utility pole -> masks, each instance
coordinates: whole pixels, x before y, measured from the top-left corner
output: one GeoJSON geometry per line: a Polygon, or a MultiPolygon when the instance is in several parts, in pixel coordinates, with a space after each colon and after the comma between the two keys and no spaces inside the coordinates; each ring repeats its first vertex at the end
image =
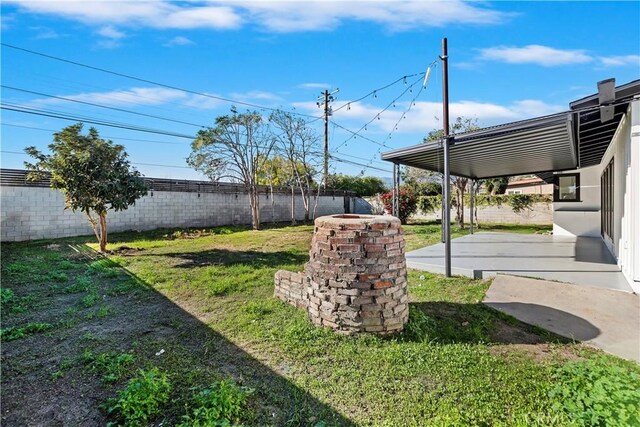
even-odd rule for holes
{"type": "Polygon", "coordinates": [[[324,180],[323,178],[325,190],[327,186],[328,176],[329,153],[328,138],[328,122],[329,118],[332,114],[332,111],[329,105],[329,103],[335,100],[334,94],[340,91],[338,87],[337,89],[331,92],[325,90],[318,99],[317,106],[323,105],[324,113],[324,180]]]}
{"type": "Polygon", "coordinates": [[[443,64],[443,124],[444,166],[443,205],[444,207],[442,224],[444,231],[445,259],[445,277],[451,277],[451,246],[450,223],[450,173],[449,142],[450,138],[449,131],[449,111],[448,88],[448,49],[447,38],[443,38],[442,43],[442,54],[440,58],[443,64]]]}

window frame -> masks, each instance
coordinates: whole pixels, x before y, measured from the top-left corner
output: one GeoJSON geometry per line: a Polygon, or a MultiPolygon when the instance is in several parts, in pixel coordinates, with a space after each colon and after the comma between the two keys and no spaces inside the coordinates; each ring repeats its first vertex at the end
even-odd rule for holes
{"type": "Polygon", "coordinates": [[[568,203],[577,202],[581,202],[580,193],[580,172],[570,173],[558,174],[554,175],[553,202],[570,202],[568,203]],[[576,186],[575,199],[560,199],[560,187],[559,182],[561,177],[575,177],[576,186]]]}

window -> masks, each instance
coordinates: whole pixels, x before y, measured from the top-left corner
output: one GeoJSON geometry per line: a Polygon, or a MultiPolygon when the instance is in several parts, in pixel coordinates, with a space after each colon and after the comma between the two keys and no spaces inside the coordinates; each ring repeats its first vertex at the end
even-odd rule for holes
{"type": "Polygon", "coordinates": [[[580,202],[580,173],[573,173],[571,174],[563,174],[555,175],[554,192],[554,202],[580,202]]]}
{"type": "Polygon", "coordinates": [[[614,161],[612,159],[603,172],[601,179],[601,234],[604,238],[605,234],[609,239],[613,240],[614,212],[614,161]]]}
{"type": "Polygon", "coordinates": [[[517,194],[522,194],[522,191],[520,190],[509,190],[505,193],[508,195],[517,194]]]}

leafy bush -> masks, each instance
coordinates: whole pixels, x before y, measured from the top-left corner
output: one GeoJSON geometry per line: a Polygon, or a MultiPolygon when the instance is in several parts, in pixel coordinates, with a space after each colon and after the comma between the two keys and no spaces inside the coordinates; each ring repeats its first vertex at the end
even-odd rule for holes
{"type": "Polygon", "coordinates": [[[118,397],[109,401],[107,407],[107,412],[115,418],[119,424],[131,426],[137,426],[147,424],[149,420],[161,413],[162,407],[169,399],[171,387],[166,374],[160,372],[157,368],[147,370],[139,370],[138,375],[130,380],[125,388],[118,393],[118,397]]]}
{"type": "Polygon", "coordinates": [[[53,328],[53,325],[46,323],[30,323],[19,327],[11,327],[0,329],[0,340],[5,341],[5,342],[14,340],[19,339],[32,334],[46,331],[53,328]]]}
{"type": "MultiPolygon", "coordinates": [[[[411,190],[406,188],[400,188],[399,199],[400,204],[399,211],[399,218],[403,224],[406,224],[409,217],[417,211],[418,196],[411,190]]],[[[393,206],[393,192],[389,192],[382,195],[381,197],[385,207],[388,212],[392,212],[393,206]]]]}
{"type": "Polygon", "coordinates": [[[564,412],[576,426],[640,426],[640,373],[632,368],[608,364],[605,358],[598,359],[568,363],[555,371],[553,378],[557,384],[548,392],[550,398],[557,400],[554,404],[554,409],[564,412]]]}
{"type": "Polygon", "coordinates": [[[355,192],[357,196],[371,196],[388,191],[381,179],[376,177],[362,176],[354,176],[339,174],[335,174],[328,177],[328,187],[334,189],[342,189],[355,192]]]}
{"type": "Polygon", "coordinates": [[[244,387],[240,387],[231,380],[224,380],[214,384],[198,393],[194,400],[195,406],[190,414],[183,416],[183,422],[178,426],[183,427],[227,426],[239,424],[245,417],[246,399],[254,391],[244,387]]]}

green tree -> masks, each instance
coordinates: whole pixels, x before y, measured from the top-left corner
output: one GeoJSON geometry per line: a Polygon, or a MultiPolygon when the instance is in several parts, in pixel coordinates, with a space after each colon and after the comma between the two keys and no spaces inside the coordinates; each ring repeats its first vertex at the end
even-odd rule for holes
{"type": "Polygon", "coordinates": [[[334,174],[329,177],[328,184],[330,188],[349,190],[355,192],[359,197],[368,196],[372,196],[378,194],[383,193],[388,191],[382,180],[380,178],[368,176],[353,176],[341,174],[334,174]]]}
{"type": "Polygon", "coordinates": [[[51,174],[51,188],[61,190],[65,197],[65,209],[79,210],[87,216],[98,240],[101,252],[106,252],[107,236],[107,210],[124,211],[139,198],[147,194],[147,189],[140,173],[131,167],[123,146],[114,144],[110,141],[102,139],[95,128],[90,128],[87,135],[81,135],[83,124],[79,123],[68,127],[54,134],[53,143],[48,146],[52,154],[44,154],[32,146],[25,148],[25,152],[36,159],[36,163],[25,162],[25,166],[29,171],[28,180],[40,180],[46,171],[51,174]]]}
{"type": "Polygon", "coordinates": [[[257,231],[260,227],[260,212],[258,188],[258,172],[264,168],[264,164],[268,160],[275,143],[268,125],[258,112],[239,113],[233,106],[230,115],[219,116],[215,120],[215,127],[199,131],[196,138],[192,143],[192,152],[187,160],[188,164],[204,174],[214,182],[224,178],[242,183],[249,196],[249,201],[252,217],[252,228],[257,231]]]}
{"type": "Polygon", "coordinates": [[[488,193],[492,195],[501,194],[505,194],[509,181],[509,179],[505,177],[500,178],[496,178],[486,179],[482,181],[488,193]]]}
{"type": "MultiPolygon", "coordinates": [[[[450,185],[453,185],[456,193],[456,222],[459,227],[464,227],[464,196],[469,180],[463,177],[451,176],[451,180],[450,185]]],[[[450,134],[458,134],[473,131],[479,129],[477,122],[477,119],[457,117],[455,122],[450,127],[450,134]]],[[[442,140],[443,136],[443,129],[431,131],[425,138],[423,142],[430,142],[442,140]]]]}

